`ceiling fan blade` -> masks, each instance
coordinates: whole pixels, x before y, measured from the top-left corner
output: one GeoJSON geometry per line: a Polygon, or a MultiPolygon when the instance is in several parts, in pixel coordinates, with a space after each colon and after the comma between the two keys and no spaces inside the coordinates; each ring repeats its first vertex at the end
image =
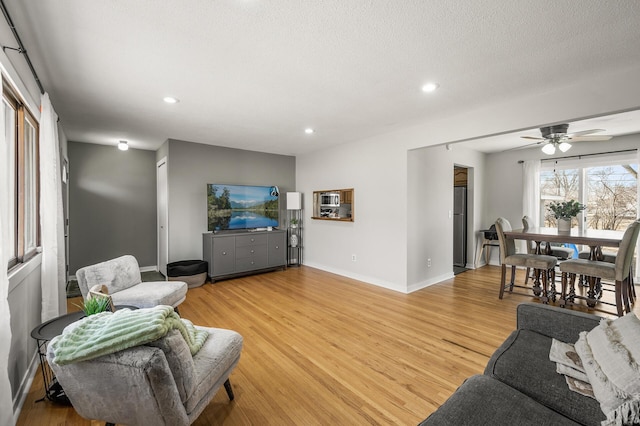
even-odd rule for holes
{"type": "Polygon", "coordinates": [[[526,139],[542,141],[545,139],[540,137],[526,136],[521,136],[521,138],[526,139]]]}
{"type": "Polygon", "coordinates": [[[542,142],[533,142],[535,143],[531,143],[524,145],[507,149],[502,152],[504,152],[523,149],[536,145],[538,145],[542,142]]]}
{"type": "Polygon", "coordinates": [[[586,135],[584,136],[572,137],[568,138],[573,142],[588,141],[604,141],[609,140],[613,137],[612,136],[606,135],[596,135],[588,136],[590,135],[586,135]]]}
{"type": "Polygon", "coordinates": [[[572,138],[578,136],[583,136],[588,135],[594,133],[606,131],[603,129],[590,129],[592,130],[587,130],[576,132],[569,133],[568,132],[567,137],[572,138]]]}

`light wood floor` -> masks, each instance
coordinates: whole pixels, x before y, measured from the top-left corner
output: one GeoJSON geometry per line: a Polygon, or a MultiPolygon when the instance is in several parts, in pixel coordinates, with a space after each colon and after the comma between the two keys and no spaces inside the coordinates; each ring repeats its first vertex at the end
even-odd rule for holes
{"type": "MultiPolygon", "coordinates": [[[[186,301],[180,306],[181,315],[196,324],[236,330],[244,336],[244,347],[240,363],[230,377],[236,397],[231,403],[222,388],[195,425],[353,425],[384,424],[415,425],[442,404],[468,376],[482,372],[491,354],[515,327],[515,310],[518,303],[535,300],[530,297],[506,294],[503,300],[498,299],[500,268],[491,266],[465,272],[448,281],[405,295],[304,266],[211,284],[189,290],[186,301]]],[[[43,394],[41,375],[38,371],[19,418],[18,425],[100,425],[105,423],[82,419],[72,408],[55,405],[47,401],[35,403],[43,394]]],[[[78,309],[71,303],[79,300],[69,299],[69,311],[78,309]]],[[[518,280],[525,276],[519,271],[518,280]]]]}

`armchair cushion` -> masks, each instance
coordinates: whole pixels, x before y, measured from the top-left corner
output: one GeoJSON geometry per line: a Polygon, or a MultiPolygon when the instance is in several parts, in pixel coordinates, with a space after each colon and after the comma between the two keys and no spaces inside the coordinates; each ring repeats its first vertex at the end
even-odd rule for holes
{"type": "Polygon", "coordinates": [[[243,340],[242,336],[236,332],[231,330],[202,327],[196,326],[196,328],[209,331],[210,335],[199,352],[193,355],[195,388],[186,402],[185,407],[189,417],[198,416],[212,398],[217,390],[226,380],[239,361],[243,340]]]}
{"type": "Polygon", "coordinates": [[[142,308],[147,308],[159,305],[167,305],[176,307],[185,300],[188,286],[185,282],[177,281],[165,281],[143,282],[137,260],[132,255],[126,255],[79,269],[76,273],[78,285],[85,300],[90,288],[97,284],[105,285],[115,305],[130,305],[142,308]]]}
{"type": "Polygon", "coordinates": [[[115,293],[111,294],[114,305],[130,305],[142,308],[148,308],[160,305],[166,305],[176,307],[185,300],[188,287],[186,283],[178,281],[152,281],[147,282],[142,282],[136,285],[115,293]]]}

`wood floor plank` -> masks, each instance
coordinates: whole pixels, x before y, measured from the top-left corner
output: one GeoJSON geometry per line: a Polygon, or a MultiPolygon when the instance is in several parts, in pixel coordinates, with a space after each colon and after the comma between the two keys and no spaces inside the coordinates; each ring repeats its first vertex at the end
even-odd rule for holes
{"type": "MultiPolygon", "coordinates": [[[[231,403],[222,389],[194,424],[199,425],[237,425],[416,424],[442,404],[468,376],[482,372],[490,356],[515,327],[515,308],[522,301],[535,301],[532,297],[506,294],[503,300],[498,299],[499,268],[490,266],[461,273],[455,278],[406,295],[307,267],[303,267],[223,281],[189,290],[186,301],[179,307],[181,315],[196,324],[236,330],[244,336],[244,347],[240,363],[231,377],[236,399],[231,403]]],[[[17,425],[96,425],[104,423],[82,419],[71,407],[58,406],[48,402],[34,402],[43,395],[41,374],[37,373],[19,418],[17,425]]],[[[68,299],[69,310],[77,310],[78,299],[68,299]]],[[[517,278],[522,281],[525,275],[519,270],[517,278]]]]}

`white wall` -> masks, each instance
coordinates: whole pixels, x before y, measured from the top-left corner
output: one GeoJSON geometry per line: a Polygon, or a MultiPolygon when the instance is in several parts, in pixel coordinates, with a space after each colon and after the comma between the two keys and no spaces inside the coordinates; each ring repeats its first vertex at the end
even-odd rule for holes
{"type": "Polygon", "coordinates": [[[408,192],[414,195],[408,199],[408,227],[407,238],[408,254],[407,261],[408,291],[413,291],[449,278],[453,276],[453,219],[449,215],[453,207],[453,178],[454,164],[469,168],[469,178],[467,190],[467,265],[473,264],[475,256],[475,229],[480,229],[483,218],[481,212],[481,204],[483,197],[483,176],[485,154],[455,146],[450,150],[446,150],[444,146],[436,146],[409,151],[408,176],[408,192]],[[431,268],[427,264],[427,259],[431,259],[431,268]]]}
{"type": "MultiPolygon", "coordinates": [[[[409,185],[409,177],[415,179],[409,165],[407,152],[412,149],[535,127],[549,123],[566,121],[640,108],[640,86],[637,82],[640,64],[628,68],[592,76],[567,86],[533,95],[435,120],[425,117],[424,122],[383,135],[299,156],[296,169],[297,190],[305,193],[305,264],[399,291],[409,291],[414,284],[429,278],[421,270],[424,252],[414,253],[417,243],[408,236],[414,231],[409,219],[415,222],[415,212],[409,212],[409,200],[420,199],[422,188],[417,184],[409,185]],[[309,220],[313,190],[354,187],[356,202],[355,222],[351,224],[309,220]],[[358,262],[351,262],[351,254],[357,254],[358,262]]],[[[521,203],[512,201],[521,195],[506,196],[506,193],[521,194],[521,172],[487,162],[485,168],[488,177],[483,191],[488,197],[486,203],[475,204],[474,208],[482,212],[480,219],[486,222],[500,210],[517,219],[520,214],[515,214],[521,203]]],[[[422,219],[446,227],[446,222],[437,212],[422,219]]],[[[441,235],[427,229],[425,243],[441,235]]],[[[447,199],[433,201],[451,205],[447,199]]],[[[476,170],[481,178],[484,170],[476,170]]]]}
{"type": "Polygon", "coordinates": [[[337,149],[321,151],[297,158],[296,173],[297,190],[304,194],[303,228],[304,248],[304,264],[400,291],[406,291],[406,190],[406,150],[389,149],[384,138],[374,139],[339,146],[337,149]],[[342,222],[311,219],[312,212],[313,190],[354,188],[354,222],[342,222]],[[356,255],[357,262],[351,261],[353,253],[356,255]]]}

